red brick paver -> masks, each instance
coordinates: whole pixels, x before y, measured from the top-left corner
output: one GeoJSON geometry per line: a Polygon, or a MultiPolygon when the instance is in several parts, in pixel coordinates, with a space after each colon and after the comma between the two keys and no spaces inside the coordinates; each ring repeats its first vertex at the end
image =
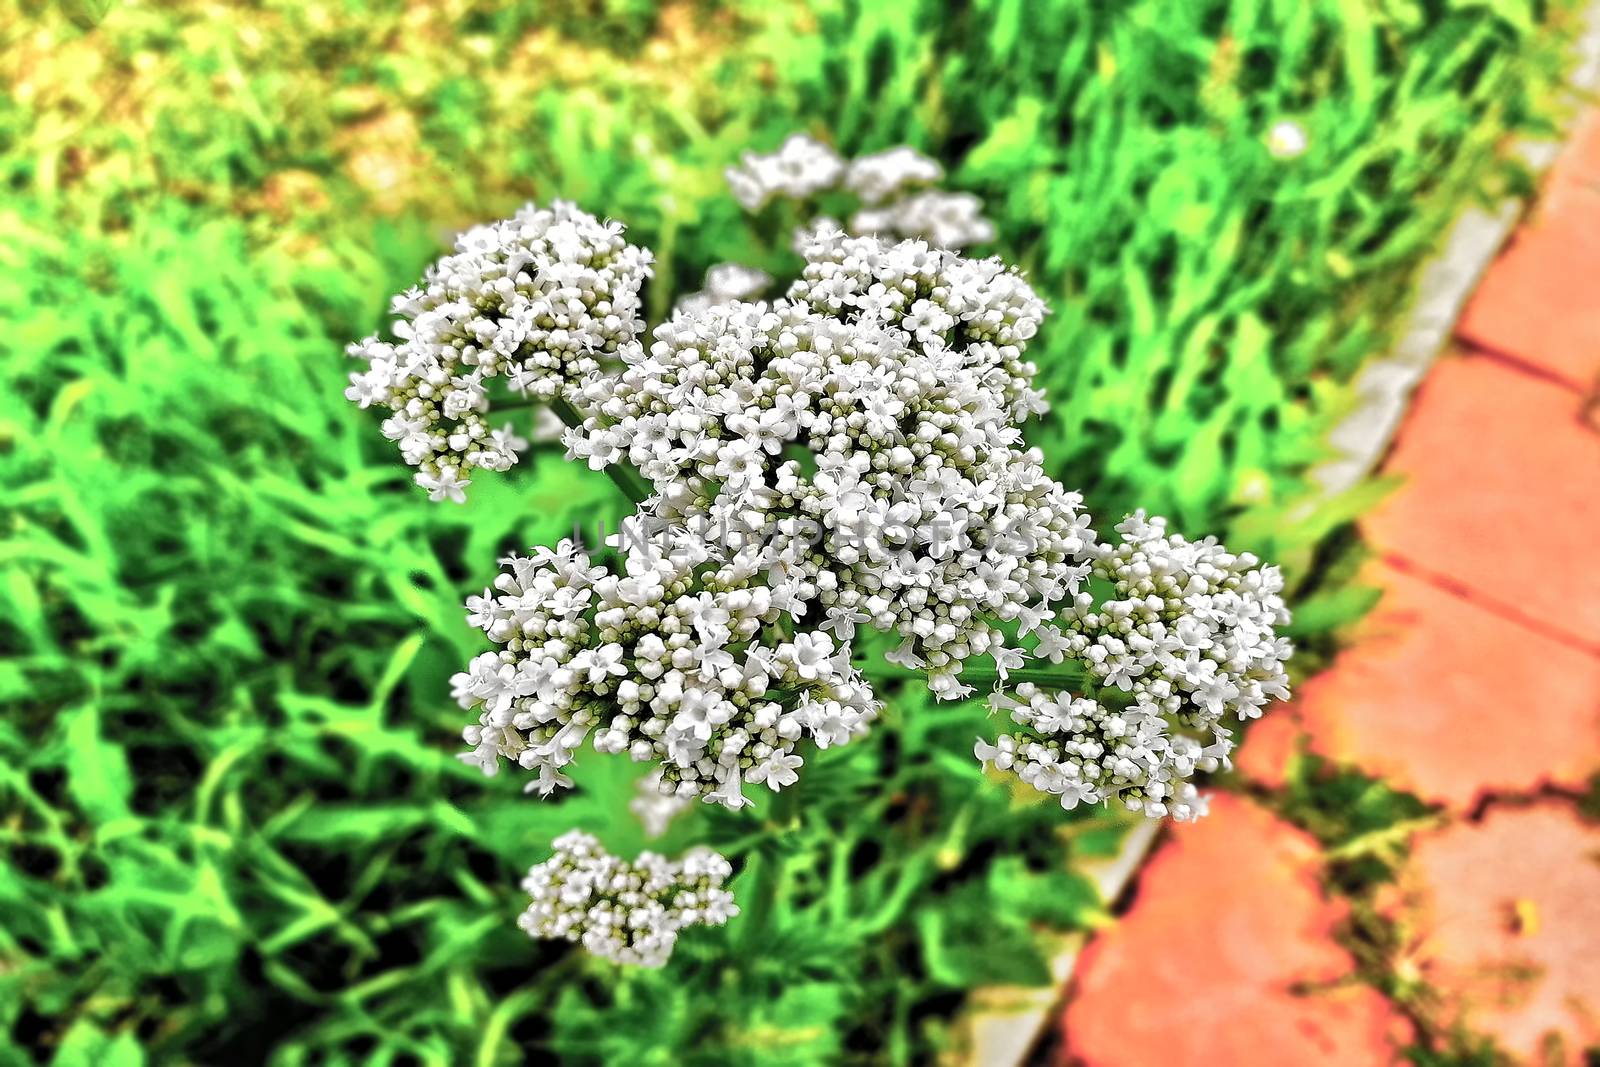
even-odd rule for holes
{"type": "MultiPolygon", "coordinates": [[[[1367,571],[1363,580],[1381,585],[1385,595],[1329,671],[1304,683],[1281,729],[1292,734],[1296,725],[1308,732],[1310,749],[1456,811],[1470,809],[1484,793],[1530,792],[1550,783],[1580,789],[1600,766],[1600,659],[1542,634],[1465,597],[1381,562],[1367,571]]],[[[1241,749],[1240,766],[1247,776],[1272,783],[1270,763],[1291,736],[1257,752],[1254,734],[1241,749]]]]}
{"type": "Polygon", "coordinates": [[[1600,277],[1600,111],[1590,111],[1559,158],[1532,218],[1517,234],[1476,293],[1458,328],[1468,342],[1519,359],[1577,388],[1591,387],[1600,373],[1600,302],[1595,283],[1600,277]]]}
{"type": "Polygon", "coordinates": [[[1600,1045],[1600,828],[1580,821],[1566,802],[1548,801],[1527,808],[1491,808],[1481,824],[1460,823],[1419,837],[1404,877],[1384,903],[1407,942],[1404,959],[1442,999],[1440,1025],[1460,1024],[1489,1037],[1523,1063],[1579,1065],[1585,1045],[1600,1045]]]}
{"type": "Polygon", "coordinates": [[[1413,569],[1452,581],[1464,592],[1571,643],[1600,655],[1600,437],[1579,422],[1580,399],[1568,391],[1483,358],[1444,358],[1422,386],[1385,471],[1402,476],[1406,484],[1362,523],[1363,532],[1378,551],[1400,557],[1413,569]]]}
{"type": "Polygon", "coordinates": [[[1303,691],[1292,705],[1283,708],[1271,709],[1259,720],[1250,726],[1243,742],[1236,750],[1234,762],[1237,769],[1247,780],[1270,789],[1280,789],[1287,785],[1293,761],[1309,747],[1309,738],[1299,711],[1304,698],[1303,691]]]}
{"type": "Polygon", "coordinates": [[[1139,882],[1136,905],[1120,925],[1091,944],[1078,963],[1073,996],[1065,1013],[1062,1063],[1092,1067],[1199,1067],[1266,1064],[1390,1064],[1409,1037],[1410,1027],[1375,990],[1349,982],[1353,960],[1331,937],[1345,907],[1325,899],[1316,882],[1320,861],[1314,839],[1250,802],[1224,793],[1213,798],[1211,815],[1197,823],[1173,827],[1171,839],[1148,864],[1139,882]]]}

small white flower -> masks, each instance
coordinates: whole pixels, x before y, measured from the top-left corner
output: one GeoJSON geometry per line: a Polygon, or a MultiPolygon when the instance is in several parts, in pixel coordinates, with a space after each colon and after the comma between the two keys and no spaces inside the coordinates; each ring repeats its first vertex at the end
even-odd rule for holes
{"type": "Polygon", "coordinates": [[[790,753],[776,753],[755,766],[747,776],[747,780],[753,783],[764,783],[775,792],[796,782],[798,778],[796,771],[804,762],[800,756],[790,753]]]}
{"type": "Polygon", "coordinates": [[[1062,662],[1065,654],[1070,650],[1070,643],[1066,640],[1058,627],[1051,625],[1042,625],[1035,630],[1037,639],[1033,654],[1037,657],[1048,660],[1056,665],[1062,662]]]}
{"type": "Polygon", "coordinates": [[[810,634],[803,633],[796,635],[792,645],[792,651],[788,657],[799,677],[806,680],[814,680],[830,675],[832,667],[831,658],[833,650],[831,638],[825,633],[810,634]]]}
{"type": "MultiPolygon", "coordinates": [[[[628,673],[622,662],[624,651],[620,644],[612,643],[587,654],[588,683],[592,686],[613,676],[622,677],[628,673]]],[[[575,666],[579,661],[575,658],[575,666]]]]}
{"type": "Polygon", "coordinates": [[[1293,120],[1281,120],[1273,125],[1266,137],[1266,143],[1270,154],[1279,159],[1293,159],[1303,154],[1309,148],[1309,139],[1303,127],[1293,120]]]}
{"type": "Polygon", "coordinates": [[[485,588],[481,596],[468,597],[465,603],[469,613],[467,619],[469,625],[486,630],[492,625],[497,617],[492,589],[485,588]]]}
{"type": "Polygon", "coordinates": [[[449,500],[456,503],[465,503],[465,490],[471,483],[470,479],[461,479],[455,468],[446,467],[441,469],[435,475],[420,470],[414,477],[415,483],[427,490],[431,501],[449,500]]]}
{"type": "Polygon", "coordinates": [[[977,740],[974,750],[976,757],[986,766],[992,762],[997,770],[1008,770],[1013,766],[1017,749],[1016,739],[1008,735],[1002,735],[994,745],[981,739],[977,740]]]}
{"type": "Polygon", "coordinates": [[[997,673],[1002,682],[1006,680],[1010,671],[1022,668],[1027,660],[1021,649],[1010,649],[997,645],[990,650],[994,658],[997,673]]]}
{"type": "Polygon", "coordinates": [[[848,165],[844,180],[845,187],[867,204],[877,204],[898,194],[908,186],[933,184],[944,178],[943,169],[938,162],[904,145],[881,152],[857,158],[848,165]]]}

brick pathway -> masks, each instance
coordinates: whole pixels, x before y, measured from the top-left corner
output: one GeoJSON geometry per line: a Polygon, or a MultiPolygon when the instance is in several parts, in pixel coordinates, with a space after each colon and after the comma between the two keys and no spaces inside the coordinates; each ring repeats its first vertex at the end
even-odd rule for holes
{"type": "Polygon", "coordinates": [[[1085,950],[1068,991],[1060,1065],[1225,1067],[1401,1063],[1408,1049],[1530,1064],[1583,1064],[1586,1049],[1600,1055],[1600,620],[1600,109],[1588,113],[1552,170],[1536,209],[1491,268],[1458,325],[1455,348],[1440,360],[1418,392],[1385,469],[1404,478],[1402,488],[1362,524],[1375,558],[1365,575],[1385,596],[1328,671],[1303,685],[1293,705],[1258,723],[1241,749],[1239,770],[1201,824],[1173,827],[1139,877],[1126,915],[1085,950]],[[1401,823],[1323,849],[1328,821],[1312,799],[1318,791],[1359,829],[1363,804],[1395,803],[1395,791],[1415,798],[1401,823]]]}

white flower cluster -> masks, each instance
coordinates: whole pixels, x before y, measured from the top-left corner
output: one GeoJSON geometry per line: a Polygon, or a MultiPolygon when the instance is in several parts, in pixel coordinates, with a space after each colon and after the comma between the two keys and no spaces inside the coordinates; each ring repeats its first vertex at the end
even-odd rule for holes
{"type": "Polygon", "coordinates": [[[721,887],[732,870],[726,859],[710,850],[693,850],[676,863],[652,852],[642,852],[632,864],[606,852],[592,835],[573,830],[555,840],[553,858],[531,868],[522,885],[533,899],[518,923],[530,936],[566,940],[580,944],[590,953],[623,964],[656,967],[664,966],[676,944],[680,930],[691,925],[720,926],[739,913],[731,894],[721,887]]]}
{"type": "Polygon", "coordinates": [[[1133,694],[1140,702],[1195,720],[1185,724],[1204,729],[1225,714],[1254,719],[1271,699],[1289,698],[1285,663],[1293,649],[1288,638],[1277,636],[1274,629],[1291,621],[1281,594],[1283,583],[1278,567],[1264,566],[1251,553],[1231,554],[1211,536],[1196,543],[1167,532],[1164,518],[1147,519],[1141,510],[1117,525],[1121,543],[1100,545],[1093,566],[1095,575],[1112,583],[1116,595],[1097,606],[1081,595],[1067,624],[1068,654],[1084,659],[1099,681],[1133,694]]]}
{"type": "Polygon", "coordinates": [[[687,531],[635,517],[611,542],[622,551],[620,569],[595,563],[569,541],[526,557],[509,557],[493,589],[468,601],[469,619],[501,647],[478,656],[453,682],[458,703],[481,714],[463,735],[474,750],[462,757],[493,775],[502,756],[539,775],[529,787],[545,794],[572,783],[562,771],[591,734],[594,749],[660,763],[661,790],[737,808],[749,803],[740,790],[746,781],[778,790],[794,782],[803,759],[794,749],[803,738],[825,748],[863,734],[879,711],[870,689],[849,659],[849,646],[837,646],[828,633],[793,633],[794,599],[764,584],[747,557],[720,558],[706,542],[687,531]]]}
{"type": "Polygon", "coordinates": [[[983,202],[971,193],[955,193],[938,190],[925,190],[890,204],[860,210],[851,217],[848,229],[855,234],[881,234],[899,237],[922,237],[937,247],[955,249],[994,240],[995,236],[994,224],[982,214],[983,202]]]}
{"type": "Polygon", "coordinates": [[[1042,406],[1022,350],[1045,311],[1022,278],[995,261],[972,262],[914,241],[896,245],[834,233],[813,244],[805,276],[775,305],[730,304],[674,319],[657,329],[650,349],[629,354],[625,368],[582,429],[568,433],[569,449],[598,468],[624,459],[655,484],[659,516],[730,552],[742,572],[765,574],[773,600],[803,624],[850,641],[859,623],[902,637],[895,661],[929,672],[930,686],[943,697],[969,692],[956,681],[963,660],[1001,648],[1000,622],[1048,615],[1052,604],[1075,595],[1095,544],[1079,499],[1044,474],[1040,452],[1023,448],[1019,419],[1042,406]]]}
{"type": "Polygon", "coordinates": [[[845,172],[845,163],[832,148],[802,133],[789,134],[779,151],[769,154],[743,153],[741,166],[728,168],[725,173],[730,190],[746,211],[757,212],[775,197],[802,200],[835,187],[845,172]]]}
{"type": "Polygon", "coordinates": [[[383,423],[384,436],[398,442],[404,461],[419,468],[414,479],[436,499],[462,500],[473,468],[500,472],[510,467],[525,444],[508,429],[489,429],[489,381],[501,376],[510,392],[547,400],[566,395],[569,386],[601,373],[600,359],[635,345],[642,330],[640,290],[650,271],[651,253],[625,243],[621,223],[603,222],[559,200],[549,211],[528,206],[508,220],[472,229],[458,239],[454,252],[429,267],[421,285],[393,299],[395,344],[370,337],[349,347],[349,355],[367,362],[365,370],[353,374],[345,396],[365,407],[377,404],[394,412],[383,423]]]}
{"type": "MultiPolygon", "coordinates": [[[[907,148],[846,163],[814,141],[792,138],[776,157],[747,156],[741,178],[746,205],[841,186],[861,198],[872,229],[932,236],[898,241],[819,225],[800,246],[806,267],[780,300],[749,302],[773,281],[760,271],[725,263],[643,344],[639,297],[651,255],[622,241],[622,229],[561,204],[471,231],[394,305],[396,343],[369,338],[350,349],[368,363],[346,395],[391,410],[383,426],[434,499],[460,499],[472,469],[505,470],[527,442],[487,424],[493,378],[513,393],[570,406],[582,419],[562,436],[569,456],[610,472],[639,510],[593,555],[569,541],[501,560],[502,572],[466,608],[494,645],[452,679],[456,700],[474,715],[463,758],[493,775],[505,759],[536,775],[527,788],[546,795],[573,784],[566,772],[584,746],[653,765],[631,806],[653,836],[694,799],[740,809],[746,784],[778,791],[796,783],[807,748],[845,744],[868,731],[881,709],[852,655],[858,628],[891,635],[890,662],[921,674],[941,699],[971,695],[969,660],[988,656],[997,682],[991,700],[1018,728],[975,748],[979,759],[1072,806],[1113,802],[1148,815],[1192,819],[1205,809],[1191,779],[1228,761],[1233,723],[1288,695],[1282,581],[1277,570],[1207,539],[1192,543],[1139,512],[1119,523],[1116,543],[1101,543],[1078,495],[1049,477],[1021,424],[1046,408],[1026,351],[1048,310],[1017,270],[947,250],[988,236],[976,199],[929,189],[940,168],[907,148]]],[[[676,864],[649,853],[628,864],[574,832],[524,882],[534,899],[521,924],[536,936],[565,937],[615,961],[660,965],[686,923],[721,923],[734,913],[722,858],[699,852],[676,864]]]]}
{"type": "MultiPolygon", "coordinates": [[[[953,250],[995,239],[995,225],[983,215],[982,201],[973,194],[948,192],[931,187],[945,176],[938,162],[905,145],[845,161],[830,147],[803,134],[794,133],[775,154],[744,153],[741,165],[725,172],[731,192],[747,211],[759,211],[775,198],[804,202],[822,193],[838,189],[855,196],[862,207],[849,218],[848,229],[851,234],[925,239],[936,247],[953,250]]],[[[796,239],[797,248],[835,222],[823,217],[802,228],[796,239]]]]}
{"type": "Polygon", "coordinates": [[[1016,686],[1015,699],[999,690],[991,695],[991,706],[1010,711],[1012,719],[1027,731],[1001,735],[993,745],[979,738],[974,751],[980,762],[1015,774],[1034,789],[1059,797],[1064,809],[1116,799],[1130,810],[1187,821],[1205,813],[1205,803],[1189,780],[1196,769],[1212,769],[1228,749],[1220,742],[1206,747],[1188,736],[1171,734],[1162,718],[1135,707],[1106,706],[1092,698],[1044,692],[1030,682],[1016,686]]]}
{"type": "Polygon", "coordinates": [[[1016,773],[1035,788],[1060,796],[1064,807],[1116,798],[1131,810],[1188,820],[1205,810],[1189,780],[1195,772],[1225,764],[1234,744],[1225,718],[1254,718],[1272,698],[1288,699],[1285,664],[1293,645],[1274,630],[1289,621],[1280,573],[1249,554],[1230,554],[1211,537],[1196,543],[1166,532],[1164,519],[1146,519],[1141,511],[1117,525],[1121,543],[1098,545],[1092,563],[1092,578],[1110,587],[1101,603],[1087,591],[1079,593],[1060,625],[1038,624],[1031,654],[1054,663],[1074,660],[1093,681],[1094,697],[1043,693],[1029,684],[1017,687],[1020,704],[999,693],[990,700],[1029,730],[976,745],[978,759],[1016,773]]]}
{"type": "Polygon", "coordinates": [[[896,197],[906,189],[933,185],[943,179],[944,171],[940,163],[903,144],[888,150],[859,157],[848,164],[843,179],[843,186],[865,205],[877,205],[896,197]]]}
{"type": "Polygon", "coordinates": [[[773,278],[765,272],[753,267],[731,262],[717,264],[707,270],[703,290],[684,295],[674,306],[674,313],[685,314],[699,313],[719,304],[759,298],[773,283],[773,278]]]}
{"type": "MultiPolygon", "coordinates": [[[[1023,358],[1028,343],[1036,334],[1049,309],[1017,270],[1007,267],[999,257],[978,260],[946,251],[921,240],[887,241],[873,236],[851,237],[834,230],[822,230],[802,249],[807,265],[786,296],[817,311],[864,327],[878,323],[899,329],[930,356],[959,353],[962,368],[980,374],[977,390],[999,400],[1000,415],[1014,423],[1047,411],[1042,392],[1030,386],[1038,367],[1023,358]]],[[[1010,425],[1003,432],[1014,441],[1020,439],[1020,430],[1010,425]]]]}
{"type": "MultiPolygon", "coordinates": [[[[1288,695],[1282,581],[1277,570],[1207,539],[1191,543],[1139,512],[1117,525],[1118,542],[1101,544],[1078,495],[1052,479],[1020,427],[1046,407],[1026,351],[1048,310],[1017,270],[950,251],[995,236],[976,196],[939,191],[940,165],[905,146],[847,162],[820,142],[795,134],[772,156],[749,154],[727,179],[745,208],[837,190],[860,201],[848,235],[826,220],[802,231],[803,272],[780,300],[755,302],[774,281],[756,268],[720,263],[644,344],[640,297],[652,256],[622,240],[623,230],[562,203],[470,231],[394,304],[394,343],[368,338],[348,350],[368,365],[350,378],[349,399],[389,410],[383,426],[432,498],[460,500],[474,470],[506,470],[528,442],[487,422],[494,388],[554,405],[563,419],[582,418],[561,436],[569,455],[611,474],[638,511],[593,555],[569,541],[505,558],[491,588],[467,600],[468,620],[494,643],[451,680],[457,701],[476,716],[462,758],[492,776],[505,759],[536,775],[526,788],[545,795],[573,784],[566,772],[584,746],[652,765],[630,807],[653,837],[695,800],[741,809],[747,784],[779,791],[796,783],[807,749],[846,744],[869,730],[881,708],[852,654],[858,628],[891,635],[890,662],[921,674],[939,698],[968,697],[972,657],[993,661],[991,706],[1006,711],[1018,729],[976,744],[976,757],[1070,807],[1113,802],[1147,815],[1191,819],[1205,812],[1192,778],[1228,761],[1233,723],[1288,695]]],[[[575,830],[523,882],[533,900],[519,922],[532,936],[565,938],[615,962],[662,966],[684,925],[720,925],[735,913],[723,857],[697,850],[676,863],[648,851],[627,863],[575,830]]],[[[547,439],[555,413],[536,407],[532,436],[547,439]]]]}

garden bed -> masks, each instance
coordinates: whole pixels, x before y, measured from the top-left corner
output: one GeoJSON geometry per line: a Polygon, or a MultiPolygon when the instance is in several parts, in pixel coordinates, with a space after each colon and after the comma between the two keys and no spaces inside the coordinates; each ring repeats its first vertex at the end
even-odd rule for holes
{"type": "MultiPolygon", "coordinates": [[[[558,194],[622,219],[659,255],[656,313],[720,260],[793,270],[723,191],[722,168],[800,127],[854,152],[909,142],[946,162],[953,185],[982,195],[1000,230],[994,248],[1024,266],[1055,312],[1034,352],[1057,413],[1031,433],[1098,515],[1144,506],[1284,564],[1294,591],[1302,673],[1325,660],[1335,629],[1366,609],[1351,521],[1378,496],[1370,483],[1330,498],[1312,476],[1364,361],[1393,348],[1417,273],[1467,199],[1518,187],[1507,139],[1546,128],[1542,100],[1559,75],[1565,6],[1538,20],[1520,4],[1395,8],[1366,22],[1344,5],[1139,3],[1107,15],[1074,4],[987,2],[948,15],[943,4],[578,9],[549,26],[469,3],[217,14],[202,6],[112,5],[100,20],[9,14],[0,135],[4,378],[16,400],[0,434],[5,556],[0,794],[17,814],[6,830],[0,1056],[17,1063],[258,1062],[426,1062],[921,1063],[952,1047],[972,989],[1052,980],[1038,932],[1093,929],[1107,912],[1086,865],[1116,852],[1128,824],[985,781],[968,756],[985,710],[894,690],[884,730],[811,766],[799,818],[785,827],[775,925],[755,942],[738,926],[688,937],[666,972],[629,976],[516,931],[517,877],[578,820],[621,853],[644,847],[628,764],[595,761],[571,798],[542,807],[506,778],[486,783],[456,761],[448,676],[479,649],[458,605],[503,554],[616,513],[619,502],[552,451],[452,510],[419,499],[367,421],[344,405],[342,342],[375,328],[386,300],[439,251],[442,233],[558,194]]],[[[748,826],[702,812],[654,844],[738,844],[748,826]]]]}

